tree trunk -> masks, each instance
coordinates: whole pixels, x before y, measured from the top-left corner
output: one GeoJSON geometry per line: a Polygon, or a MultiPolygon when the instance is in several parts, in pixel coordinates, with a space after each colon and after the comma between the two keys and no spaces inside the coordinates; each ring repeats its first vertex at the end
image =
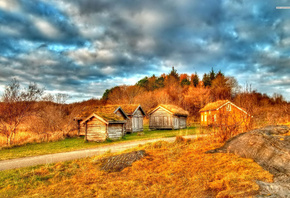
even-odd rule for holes
{"type": "Polygon", "coordinates": [[[9,135],[8,137],[7,135],[7,145],[10,146],[13,144],[13,139],[12,141],[13,133],[15,132],[11,132],[9,135]]]}

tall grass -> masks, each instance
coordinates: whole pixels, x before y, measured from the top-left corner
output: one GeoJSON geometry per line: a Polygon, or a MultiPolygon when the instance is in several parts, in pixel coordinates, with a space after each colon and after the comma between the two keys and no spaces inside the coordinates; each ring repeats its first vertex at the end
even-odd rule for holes
{"type": "MultiPolygon", "coordinates": [[[[84,159],[31,168],[0,172],[0,197],[5,197],[24,196],[29,197],[33,196],[38,197],[250,197],[257,194],[259,188],[254,180],[272,181],[272,175],[253,162],[253,160],[240,158],[232,154],[205,154],[205,151],[221,146],[221,144],[215,143],[210,143],[205,139],[200,139],[196,141],[184,141],[180,138],[174,143],[161,142],[152,143],[135,149],[138,150],[143,149],[147,152],[147,156],[120,172],[109,173],[101,171],[96,161],[104,156],[84,159]]],[[[110,156],[108,152],[105,156],[110,156]]]]}
{"type": "MultiPolygon", "coordinates": [[[[62,140],[65,138],[63,133],[59,131],[54,132],[52,133],[48,133],[42,134],[34,133],[27,131],[19,131],[21,132],[17,132],[15,136],[14,143],[12,146],[19,146],[31,143],[51,142],[62,140]]],[[[0,136],[0,148],[7,147],[7,140],[5,136],[1,135],[0,136]]],[[[73,131],[69,134],[66,134],[66,136],[73,137],[77,135],[77,131],[73,131]]]]}

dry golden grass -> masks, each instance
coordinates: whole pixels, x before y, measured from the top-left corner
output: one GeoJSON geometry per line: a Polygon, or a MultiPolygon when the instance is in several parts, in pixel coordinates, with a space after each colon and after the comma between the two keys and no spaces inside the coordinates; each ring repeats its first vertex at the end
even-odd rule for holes
{"type": "MultiPolygon", "coordinates": [[[[221,144],[215,143],[210,143],[205,139],[200,139],[194,142],[184,141],[181,137],[175,143],[159,142],[136,148],[136,150],[145,149],[148,155],[139,161],[135,162],[132,167],[125,168],[122,172],[109,173],[99,170],[99,166],[94,163],[98,157],[57,164],[48,166],[43,166],[32,171],[19,171],[19,175],[18,184],[8,185],[1,189],[0,187],[0,196],[10,192],[19,192],[21,196],[25,195],[29,197],[33,196],[38,197],[250,197],[256,194],[259,188],[254,180],[272,181],[272,175],[251,160],[240,158],[232,154],[205,154],[205,151],[221,146],[221,144]],[[33,182],[35,177],[38,177],[37,181],[33,182]]],[[[8,184],[10,181],[4,181],[8,184]]]]}
{"type": "MultiPolygon", "coordinates": [[[[60,132],[49,133],[43,134],[39,134],[26,131],[21,131],[16,133],[14,140],[13,145],[18,145],[16,146],[24,145],[28,143],[33,143],[50,142],[57,141],[63,139],[64,139],[63,134],[63,133],[59,131],[60,132]]],[[[7,145],[6,137],[1,135],[0,136],[0,148],[2,147],[6,147],[7,145]]],[[[77,132],[78,131],[75,131],[70,133],[71,136],[76,136],[77,132]]]]}

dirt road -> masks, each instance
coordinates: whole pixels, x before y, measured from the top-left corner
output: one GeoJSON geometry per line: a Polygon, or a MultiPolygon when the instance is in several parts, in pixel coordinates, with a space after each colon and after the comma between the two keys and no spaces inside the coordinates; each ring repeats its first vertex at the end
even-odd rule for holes
{"type": "MultiPolygon", "coordinates": [[[[83,158],[89,157],[102,154],[109,151],[113,153],[116,152],[121,151],[141,145],[152,142],[162,141],[161,140],[169,142],[174,142],[176,138],[172,137],[173,138],[160,138],[156,139],[144,140],[130,142],[126,142],[118,144],[104,146],[90,149],[80,150],[68,152],[52,154],[43,155],[39,156],[29,157],[15,159],[0,161],[0,171],[3,170],[13,169],[17,168],[33,166],[43,164],[47,164],[54,163],[62,161],[66,161],[83,158]]],[[[203,135],[191,135],[189,136],[182,136],[185,138],[190,139],[194,139],[203,135]]]]}

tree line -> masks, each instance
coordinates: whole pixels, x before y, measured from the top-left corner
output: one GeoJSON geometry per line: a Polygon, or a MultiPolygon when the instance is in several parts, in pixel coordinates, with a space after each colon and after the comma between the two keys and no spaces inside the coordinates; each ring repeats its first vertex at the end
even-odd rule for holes
{"type": "MultiPolygon", "coordinates": [[[[257,115],[256,117],[260,119],[262,117],[270,121],[270,115],[276,115],[284,112],[282,109],[289,112],[289,103],[286,102],[281,94],[275,94],[271,96],[257,92],[256,90],[252,90],[251,86],[241,87],[233,76],[227,76],[221,71],[216,72],[213,68],[201,78],[197,74],[196,72],[190,75],[186,74],[179,74],[174,67],[168,74],[163,74],[159,76],[144,77],[135,84],[130,86],[126,85],[117,86],[106,90],[103,95],[102,100],[107,104],[128,104],[135,103],[140,104],[147,110],[148,110],[162,103],[167,104],[174,104],[182,107],[190,113],[190,117],[197,121],[199,120],[199,110],[207,104],[207,103],[219,100],[229,100],[248,111],[252,115],[257,115]],[[263,112],[267,106],[269,115],[265,116],[266,112],[263,112]]],[[[273,119],[274,123],[277,119],[273,119]]],[[[286,112],[287,116],[290,115],[286,112]]]]}

